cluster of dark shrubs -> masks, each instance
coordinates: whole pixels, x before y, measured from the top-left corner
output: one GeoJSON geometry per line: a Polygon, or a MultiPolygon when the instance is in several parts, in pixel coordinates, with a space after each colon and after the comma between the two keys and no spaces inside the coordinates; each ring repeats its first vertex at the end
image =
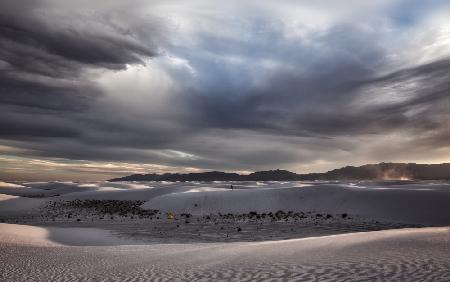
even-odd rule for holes
{"type": "Polygon", "coordinates": [[[22,197],[31,198],[43,198],[47,197],[46,195],[42,194],[25,194],[27,195],[22,195],[22,197]]]}
{"type": "MultiPolygon", "coordinates": [[[[52,202],[47,206],[50,210],[64,209],[83,210],[89,210],[92,214],[108,215],[131,216],[131,217],[135,216],[140,218],[151,217],[155,215],[160,211],[156,210],[145,210],[140,207],[145,201],[135,201],[113,200],[72,200],[74,201],[52,202]]],[[[68,213],[67,218],[71,218],[73,213],[68,213]]]]}
{"type": "MultiPolygon", "coordinates": [[[[348,214],[344,213],[340,215],[325,214],[309,212],[297,212],[289,211],[285,212],[285,211],[280,210],[276,212],[260,213],[252,211],[247,214],[231,214],[233,213],[224,214],[218,213],[219,217],[223,219],[241,219],[260,220],[264,220],[268,219],[272,221],[280,221],[284,220],[286,221],[290,219],[299,220],[309,218],[319,220],[325,219],[330,220],[336,218],[348,219],[348,214]]],[[[207,220],[209,220],[210,216],[203,217],[207,220]]]]}
{"type": "MultiPolygon", "coordinates": [[[[179,215],[184,218],[185,218],[185,224],[189,224],[191,222],[188,220],[192,215],[189,213],[183,213],[179,215]]],[[[178,225],[177,226],[178,228],[178,225]]]]}
{"type": "MultiPolygon", "coordinates": [[[[61,217],[69,219],[78,219],[79,215],[87,213],[94,216],[98,216],[102,219],[107,218],[114,219],[115,216],[125,217],[133,219],[143,218],[160,219],[161,213],[159,210],[148,210],[140,208],[144,201],[114,200],[73,200],[71,201],[60,201],[50,202],[47,206],[47,216],[53,219],[61,217]]],[[[218,213],[218,216],[214,215],[207,215],[203,216],[203,221],[213,221],[216,225],[220,220],[267,221],[283,221],[308,219],[318,221],[316,220],[349,219],[348,215],[345,213],[337,215],[316,213],[312,212],[297,212],[279,210],[276,212],[259,213],[255,211],[242,214],[236,214],[228,213],[226,214],[218,213]]],[[[175,214],[172,219],[176,220],[183,219],[186,224],[196,219],[189,213],[181,213],[178,218],[175,214]]],[[[197,222],[202,219],[196,218],[197,222]]]]}

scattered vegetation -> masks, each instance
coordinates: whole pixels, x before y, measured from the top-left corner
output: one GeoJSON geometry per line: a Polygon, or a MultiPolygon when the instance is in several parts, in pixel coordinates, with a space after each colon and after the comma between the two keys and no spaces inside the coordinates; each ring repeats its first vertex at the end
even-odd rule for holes
{"type": "MultiPolygon", "coordinates": [[[[48,213],[47,216],[71,219],[76,215],[82,213],[86,213],[93,216],[97,216],[102,220],[107,214],[109,219],[114,219],[114,216],[127,217],[131,219],[138,218],[146,218],[153,217],[160,212],[157,210],[146,210],[139,207],[145,202],[141,201],[133,201],[111,200],[74,200],[72,201],[65,201],[51,202],[46,206],[45,211],[48,213]]],[[[81,219],[77,217],[77,221],[81,221],[81,219]]]]}

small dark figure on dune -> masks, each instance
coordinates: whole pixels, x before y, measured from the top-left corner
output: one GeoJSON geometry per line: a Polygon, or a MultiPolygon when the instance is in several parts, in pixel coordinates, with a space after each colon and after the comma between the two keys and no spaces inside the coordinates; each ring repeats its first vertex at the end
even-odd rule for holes
{"type": "Polygon", "coordinates": [[[230,189],[233,190],[234,190],[234,186],[232,185],[230,185],[230,189]]]}

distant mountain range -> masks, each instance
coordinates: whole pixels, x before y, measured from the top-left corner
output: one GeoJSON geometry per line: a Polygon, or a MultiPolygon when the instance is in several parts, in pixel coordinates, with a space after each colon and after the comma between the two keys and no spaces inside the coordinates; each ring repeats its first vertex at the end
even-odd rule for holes
{"type": "Polygon", "coordinates": [[[135,174],[119,178],[112,179],[108,181],[284,181],[317,180],[413,180],[450,180],[450,163],[436,164],[395,163],[380,163],[378,164],[369,164],[357,167],[352,166],[348,166],[323,173],[317,173],[299,174],[284,170],[278,170],[259,171],[246,175],[216,171],[197,173],[188,173],[184,174],[176,173],[154,174],[135,174]]]}

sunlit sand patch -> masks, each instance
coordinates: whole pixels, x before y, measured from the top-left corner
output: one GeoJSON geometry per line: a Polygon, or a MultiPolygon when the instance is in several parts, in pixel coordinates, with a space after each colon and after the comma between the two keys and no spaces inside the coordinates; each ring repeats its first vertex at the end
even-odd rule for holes
{"type": "Polygon", "coordinates": [[[0,180],[0,188],[25,188],[27,187],[22,185],[11,183],[5,182],[1,182],[0,180]]]}
{"type": "Polygon", "coordinates": [[[0,223],[0,242],[5,244],[22,245],[45,246],[56,246],[60,244],[48,240],[49,234],[48,230],[44,228],[32,226],[11,224],[6,224],[0,223]]]}
{"type": "Polygon", "coordinates": [[[0,201],[9,200],[18,198],[18,196],[14,196],[5,194],[0,194],[0,201]]]}

